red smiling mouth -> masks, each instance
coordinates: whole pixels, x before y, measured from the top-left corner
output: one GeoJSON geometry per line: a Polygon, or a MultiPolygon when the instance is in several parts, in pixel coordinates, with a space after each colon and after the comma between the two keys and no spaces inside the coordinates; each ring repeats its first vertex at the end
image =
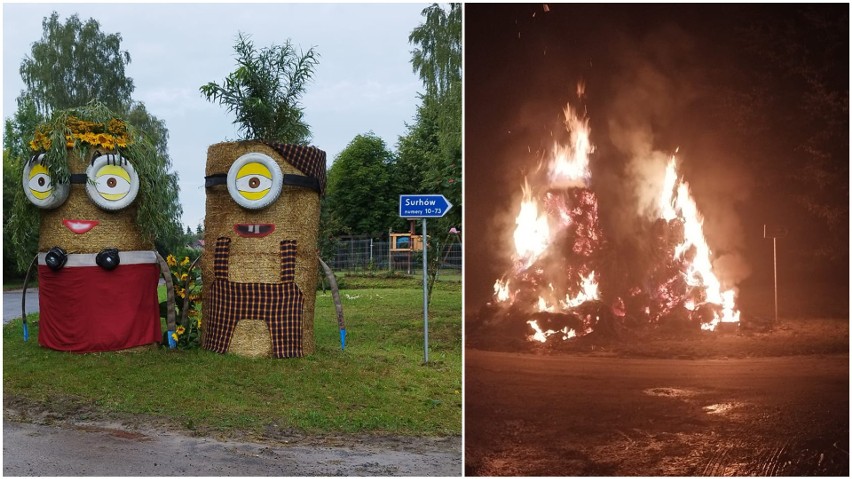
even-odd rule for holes
{"type": "Polygon", "coordinates": [[[272,233],[275,229],[275,224],[234,224],[234,230],[240,237],[263,237],[272,233]]]}
{"type": "Polygon", "coordinates": [[[75,220],[63,219],[62,221],[63,225],[67,227],[71,231],[76,234],[81,234],[85,233],[89,231],[99,224],[99,221],[95,220],[75,220]]]}

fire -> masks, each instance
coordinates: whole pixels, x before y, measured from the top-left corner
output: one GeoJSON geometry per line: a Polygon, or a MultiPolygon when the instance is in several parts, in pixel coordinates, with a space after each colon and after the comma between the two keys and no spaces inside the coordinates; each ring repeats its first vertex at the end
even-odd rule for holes
{"type": "Polygon", "coordinates": [[[595,273],[593,270],[588,276],[582,277],[582,291],[580,291],[576,297],[572,298],[568,294],[562,306],[566,309],[570,309],[579,306],[585,302],[599,299],[598,290],[598,284],[595,278],[595,273]]]}
{"type": "Polygon", "coordinates": [[[527,338],[530,340],[545,343],[548,337],[561,332],[563,336],[562,339],[567,340],[577,336],[576,332],[572,329],[566,327],[558,331],[551,330],[543,331],[535,320],[531,320],[527,322],[535,332],[527,338]]]}
{"type": "Polygon", "coordinates": [[[504,283],[502,280],[498,280],[494,286],[494,295],[498,302],[504,302],[510,299],[509,282],[507,279],[504,283]]]}
{"type": "Polygon", "coordinates": [[[523,188],[523,199],[520,206],[520,211],[516,219],[516,227],[514,235],[514,241],[517,255],[525,268],[530,266],[546,249],[549,243],[549,228],[547,216],[539,214],[537,203],[532,197],[531,189],[526,179],[523,188]]]}
{"type": "MultiPolygon", "coordinates": [[[[603,232],[598,220],[597,197],[590,187],[591,179],[590,159],[595,151],[587,116],[568,104],[563,110],[566,133],[564,143],[555,142],[536,170],[524,178],[521,186],[522,196],[515,219],[513,267],[504,277],[494,283],[494,301],[509,318],[522,318],[529,327],[527,339],[543,343],[553,336],[566,340],[590,334],[599,326],[603,333],[624,326],[623,319],[628,315],[654,323],[663,318],[687,317],[706,330],[714,330],[720,322],[738,322],[740,314],[736,307],[734,290],[724,290],[712,267],[712,253],[704,237],[702,217],[686,183],[679,175],[674,154],[665,170],[662,191],[658,197],[658,220],[654,223],[655,239],[647,282],[630,289],[624,296],[612,296],[612,304],[602,304],[600,290],[601,252],[605,247],[603,232]]],[[[582,97],[583,87],[578,86],[578,94],[582,97]]]]}
{"type": "MultiPolygon", "coordinates": [[[[664,183],[664,189],[661,195],[660,205],[661,217],[667,221],[680,220],[683,225],[684,241],[675,248],[675,260],[687,262],[684,278],[688,286],[703,290],[704,304],[717,305],[722,312],[714,311],[712,320],[701,325],[702,329],[713,331],[719,322],[739,322],[740,313],[735,306],[735,290],[722,291],[721,284],[713,270],[711,260],[712,253],[705,239],[703,231],[703,219],[685,181],[679,180],[676,170],[676,159],[673,154],[667,166],[664,183]]],[[[691,299],[684,302],[685,309],[695,311],[701,305],[691,299]]]]}
{"type": "MultiPolygon", "coordinates": [[[[536,176],[524,179],[519,211],[515,219],[514,244],[514,267],[510,276],[494,283],[494,296],[496,303],[519,308],[528,314],[552,314],[558,322],[572,321],[566,313],[588,301],[599,300],[598,281],[594,268],[588,263],[599,247],[602,237],[597,218],[597,198],[588,188],[591,177],[590,156],[596,149],[591,143],[588,119],[569,104],[563,110],[563,125],[567,133],[565,145],[555,142],[544,158],[536,176]]],[[[560,334],[563,339],[574,338],[579,334],[571,327],[560,324],[542,329],[536,320],[530,320],[529,324],[533,331],[530,340],[544,342],[551,336],[560,334]]],[[[577,331],[589,332],[589,328],[582,328],[577,331]]],[[[582,94],[582,87],[578,87],[578,94],[582,94]]]]}
{"type": "Polygon", "coordinates": [[[581,118],[569,103],[563,111],[565,117],[564,124],[570,136],[567,146],[554,143],[552,151],[552,158],[550,162],[550,180],[552,185],[567,186],[586,186],[591,176],[589,168],[589,155],[594,152],[594,147],[591,143],[589,123],[588,118],[581,118]]]}

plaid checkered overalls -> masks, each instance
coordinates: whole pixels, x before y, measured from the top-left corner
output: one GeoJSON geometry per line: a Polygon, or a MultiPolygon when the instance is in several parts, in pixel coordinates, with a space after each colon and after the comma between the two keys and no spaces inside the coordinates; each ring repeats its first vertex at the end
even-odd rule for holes
{"type": "Polygon", "coordinates": [[[280,244],[281,266],[281,283],[276,284],[262,283],[236,283],[228,280],[228,264],[231,238],[221,237],[216,240],[214,256],[214,271],[215,279],[208,294],[209,301],[205,301],[205,308],[209,308],[203,341],[203,348],[221,353],[227,352],[233,333],[238,321],[244,319],[262,319],[268,326],[272,344],[273,356],[278,358],[303,356],[302,343],[302,313],[305,299],[295,282],[295,271],[297,242],[293,240],[283,240],[280,244]]]}

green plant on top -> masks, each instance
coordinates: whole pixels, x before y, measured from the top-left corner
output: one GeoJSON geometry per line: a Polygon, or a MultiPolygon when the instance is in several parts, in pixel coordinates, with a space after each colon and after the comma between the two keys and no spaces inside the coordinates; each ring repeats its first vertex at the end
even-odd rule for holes
{"type": "Polygon", "coordinates": [[[237,69],[226,77],[221,85],[211,82],[200,87],[201,94],[208,100],[219,103],[237,116],[234,123],[238,124],[244,139],[272,140],[296,144],[307,144],[310,140],[310,129],[303,119],[303,112],[299,100],[318,63],[318,56],[313,47],[306,52],[296,52],[289,39],[282,45],[276,45],[258,50],[246,35],[239,33],[234,49],[236,53],[237,69]]]}

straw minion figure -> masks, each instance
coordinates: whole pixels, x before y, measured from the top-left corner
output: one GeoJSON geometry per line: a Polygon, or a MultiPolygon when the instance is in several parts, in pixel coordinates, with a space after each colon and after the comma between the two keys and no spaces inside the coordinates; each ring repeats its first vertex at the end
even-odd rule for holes
{"type": "Polygon", "coordinates": [[[140,223],[138,203],[157,192],[145,191],[146,178],[158,169],[149,165],[137,170],[138,163],[148,160],[153,151],[135,143],[136,132],[101,105],[93,104],[86,107],[58,112],[50,122],[39,126],[30,145],[33,154],[23,167],[23,191],[29,207],[39,209],[38,267],[40,316],[38,339],[40,345],[57,350],[79,352],[115,351],[159,342],[162,338],[157,286],[162,260],[154,249],[151,237],[140,223]]]}
{"type": "Polygon", "coordinates": [[[205,181],[207,193],[205,225],[205,259],[201,270],[205,292],[202,312],[204,316],[202,346],[209,350],[255,357],[300,357],[314,352],[313,322],[317,280],[317,244],[320,210],[320,197],[325,188],[326,153],[314,147],[257,141],[218,143],[209,147],[205,181]]]}

